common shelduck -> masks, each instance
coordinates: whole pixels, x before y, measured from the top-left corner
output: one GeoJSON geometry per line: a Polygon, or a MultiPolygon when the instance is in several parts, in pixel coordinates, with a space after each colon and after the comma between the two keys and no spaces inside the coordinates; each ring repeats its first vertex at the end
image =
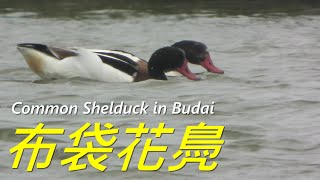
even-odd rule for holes
{"type": "Polygon", "coordinates": [[[150,79],[167,80],[165,72],[174,70],[179,72],[191,80],[198,80],[199,78],[189,70],[188,63],[185,52],[179,48],[171,46],[161,48],[155,51],[151,56],[148,62],[130,53],[117,50],[99,50],[79,48],[70,48],[70,49],[54,47],[41,44],[27,43],[18,44],[17,47],[24,57],[31,70],[44,79],[50,79],[71,78],[78,77],[95,80],[109,82],[136,82],[150,79]]]}
{"type": "Polygon", "coordinates": [[[170,46],[175,47],[182,49],[185,52],[187,60],[191,63],[194,64],[203,66],[208,72],[222,74],[225,72],[214,65],[210,56],[210,54],[207,49],[207,47],[204,43],[191,40],[184,40],[175,43],[172,45],[170,46]]]}

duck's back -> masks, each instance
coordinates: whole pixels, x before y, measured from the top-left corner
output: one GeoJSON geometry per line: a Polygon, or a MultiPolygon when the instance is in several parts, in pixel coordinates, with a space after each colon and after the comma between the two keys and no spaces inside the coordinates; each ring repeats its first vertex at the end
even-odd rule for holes
{"type": "Polygon", "coordinates": [[[127,52],[116,50],[96,50],[80,48],[62,48],[52,47],[40,44],[28,43],[18,44],[18,49],[23,55],[31,69],[43,79],[49,79],[72,78],[77,77],[108,82],[133,82],[148,79],[147,62],[127,52]]]}
{"type": "Polygon", "coordinates": [[[111,66],[131,76],[132,77],[134,82],[142,81],[145,80],[150,79],[149,73],[148,70],[148,63],[144,60],[130,53],[124,51],[116,50],[91,50],[99,56],[104,64],[111,66]]]}

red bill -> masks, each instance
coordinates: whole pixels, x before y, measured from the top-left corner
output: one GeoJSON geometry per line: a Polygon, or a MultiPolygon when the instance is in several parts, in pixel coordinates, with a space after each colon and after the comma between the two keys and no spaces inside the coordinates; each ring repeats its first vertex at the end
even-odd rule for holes
{"type": "Polygon", "coordinates": [[[225,72],[214,65],[210,56],[210,54],[208,54],[204,61],[203,61],[199,64],[204,67],[206,70],[207,68],[207,71],[214,73],[222,74],[225,72]]]}
{"type": "Polygon", "coordinates": [[[185,58],[183,65],[181,67],[177,68],[178,73],[179,72],[186,77],[191,80],[200,80],[200,77],[197,76],[191,72],[188,66],[188,62],[185,58]]]}

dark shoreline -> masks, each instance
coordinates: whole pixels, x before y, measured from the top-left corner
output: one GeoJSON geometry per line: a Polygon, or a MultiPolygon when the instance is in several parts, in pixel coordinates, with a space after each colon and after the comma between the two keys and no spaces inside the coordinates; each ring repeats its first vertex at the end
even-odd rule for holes
{"type": "MultiPolygon", "coordinates": [[[[191,0],[187,1],[179,0],[174,1],[154,0],[155,1],[141,0],[134,1],[126,0],[113,0],[109,1],[91,0],[71,0],[67,1],[63,0],[52,1],[48,0],[22,0],[24,1],[16,0],[0,0],[0,14],[16,12],[34,12],[40,17],[76,17],[86,12],[101,10],[125,10],[134,11],[129,15],[134,16],[142,15],[141,13],[153,14],[153,15],[176,14],[187,14],[203,13],[214,14],[218,16],[237,15],[242,15],[271,14],[283,13],[290,15],[320,15],[320,1],[314,0],[284,0],[280,1],[272,0],[264,1],[266,0],[230,0],[226,1],[222,0],[191,0]]],[[[116,16],[122,16],[114,12],[105,14],[116,16]]]]}

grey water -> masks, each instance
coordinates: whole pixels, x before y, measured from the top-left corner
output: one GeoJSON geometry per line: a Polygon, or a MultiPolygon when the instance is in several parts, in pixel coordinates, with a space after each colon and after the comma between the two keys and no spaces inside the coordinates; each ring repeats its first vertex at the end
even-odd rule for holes
{"type": "MultiPolygon", "coordinates": [[[[0,0],[0,179],[128,179],[286,179],[320,179],[320,60],[320,1],[249,1],[243,0],[217,1],[152,1],[140,0],[132,2],[127,0],[109,1],[74,1],[0,0]],[[215,64],[226,72],[222,76],[205,72],[201,67],[191,65],[191,70],[200,74],[202,81],[190,81],[182,77],[170,77],[168,81],[149,80],[137,83],[109,83],[77,79],[44,81],[31,71],[16,47],[16,43],[33,42],[63,47],[82,47],[102,49],[119,49],[127,51],[147,60],[156,49],[184,39],[189,39],[204,42],[208,47],[215,64]],[[156,101],[169,107],[176,101],[186,104],[197,104],[199,100],[206,104],[215,103],[215,115],[152,115],[88,115],[14,115],[11,110],[12,104],[18,101],[28,104],[75,104],[81,107],[86,101],[96,101],[101,104],[108,104],[112,101],[130,104],[141,104],[142,100],[152,106],[156,101]],[[64,147],[71,147],[73,142],[68,136],[87,122],[92,123],[99,122],[104,123],[108,122],[119,128],[118,141],[113,145],[114,151],[103,164],[109,166],[105,172],[100,172],[88,165],[87,170],[68,172],[68,165],[62,167],[59,162],[69,156],[63,153],[64,147]],[[214,161],[218,162],[218,166],[213,172],[199,172],[197,164],[188,164],[182,170],[168,173],[167,166],[179,163],[170,156],[179,148],[186,126],[198,124],[205,121],[209,125],[224,125],[225,129],[222,139],[226,140],[219,155],[214,161]],[[46,128],[65,128],[65,135],[45,135],[45,141],[58,143],[51,165],[46,169],[35,169],[27,174],[26,169],[30,155],[25,153],[18,169],[11,169],[15,154],[10,154],[9,150],[23,140],[25,136],[15,135],[16,128],[33,128],[40,122],[44,123],[46,128]],[[146,127],[155,128],[161,122],[165,122],[167,127],[175,128],[175,135],[164,135],[160,138],[155,138],[151,135],[145,135],[135,151],[128,172],[121,172],[123,159],[118,159],[116,155],[134,140],[134,135],[124,133],[126,127],[137,127],[140,122],[146,122],[146,127]],[[168,146],[168,152],[150,153],[146,164],[154,164],[161,155],[166,159],[161,169],[154,172],[141,172],[136,167],[146,138],[153,138],[153,145],[161,145],[168,146]]],[[[40,153],[38,159],[43,161],[46,153],[40,153]]]]}

